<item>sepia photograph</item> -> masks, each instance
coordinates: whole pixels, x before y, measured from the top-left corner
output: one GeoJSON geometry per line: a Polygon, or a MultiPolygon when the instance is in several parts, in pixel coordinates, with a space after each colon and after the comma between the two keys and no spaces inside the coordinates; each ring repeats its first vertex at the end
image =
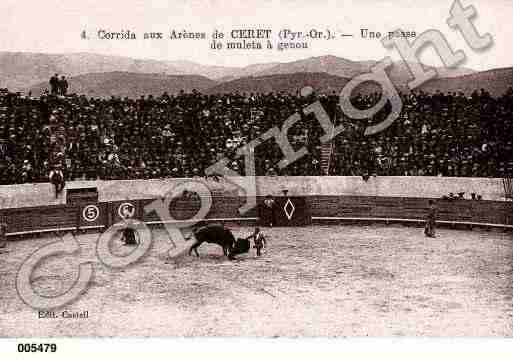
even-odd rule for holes
{"type": "Polygon", "coordinates": [[[438,337],[507,338],[513,335],[513,2],[509,0],[360,1],[250,0],[161,1],[119,0],[47,1],[3,0],[0,6],[0,308],[0,338],[17,339],[9,350],[19,353],[58,352],[58,338],[295,338],[407,338],[438,337]]]}

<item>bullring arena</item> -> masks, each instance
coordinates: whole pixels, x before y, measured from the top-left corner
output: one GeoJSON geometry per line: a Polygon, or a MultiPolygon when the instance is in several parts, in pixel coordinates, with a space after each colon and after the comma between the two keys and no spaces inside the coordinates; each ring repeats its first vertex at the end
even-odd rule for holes
{"type": "MultiPolygon", "coordinates": [[[[0,336],[320,336],[513,336],[513,243],[511,233],[513,221],[513,203],[504,200],[501,179],[412,177],[375,177],[365,182],[359,177],[259,177],[256,182],[258,204],[267,193],[280,198],[285,187],[291,199],[302,198],[311,223],[301,226],[262,227],[269,243],[262,256],[257,258],[254,249],[232,261],[224,257],[220,246],[205,244],[199,248],[200,258],[186,255],[169,259],[170,236],[157,219],[143,212],[144,205],[161,195],[164,188],[175,185],[179,180],[77,182],[68,184],[67,189],[97,187],[99,197],[95,205],[100,211],[94,221],[84,221],[84,208],[92,203],[70,203],[67,198],[52,199],[48,184],[3,186],[2,217],[8,221],[10,242],[0,256],[0,297],[3,304],[0,314],[0,336]],[[35,251],[63,237],[67,233],[75,233],[81,248],[77,255],[54,256],[36,269],[31,278],[32,285],[41,295],[56,296],[74,284],[79,263],[93,263],[94,275],[86,291],[71,303],[54,310],[57,318],[50,318],[24,303],[17,294],[16,277],[20,266],[35,251]],[[96,247],[99,231],[115,221],[120,204],[133,204],[134,217],[149,224],[153,237],[151,248],[142,259],[126,268],[108,268],[97,258],[96,247]],[[445,192],[481,192],[484,200],[437,201],[439,210],[437,238],[424,237],[422,227],[429,197],[439,199],[445,192]]],[[[238,237],[249,236],[258,220],[258,210],[241,215],[237,210],[246,202],[241,190],[222,181],[208,183],[213,195],[212,206],[206,217],[210,222],[222,221],[238,237]]],[[[191,218],[197,209],[191,199],[179,199],[170,210],[177,221],[191,218]]],[[[121,255],[128,250],[115,238],[112,242],[112,251],[121,255]]]]}

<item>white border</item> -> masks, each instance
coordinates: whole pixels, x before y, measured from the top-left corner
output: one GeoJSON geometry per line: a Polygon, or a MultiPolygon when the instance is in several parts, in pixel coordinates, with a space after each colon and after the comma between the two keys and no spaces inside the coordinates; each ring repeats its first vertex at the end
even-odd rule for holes
{"type": "Polygon", "coordinates": [[[511,358],[513,351],[513,339],[499,338],[348,338],[340,339],[318,338],[271,339],[267,338],[119,338],[90,338],[86,339],[58,338],[16,338],[14,339],[0,339],[0,352],[8,358],[45,357],[69,359],[72,355],[75,359],[86,358],[115,358],[122,354],[124,358],[199,358],[203,359],[222,358],[242,358],[246,359],[279,358],[350,358],[427,358],[431,359],[446,358],[511,358]],[[18,343],[56,343],[58,348],[57,353],[17,353],[18,343]]]}

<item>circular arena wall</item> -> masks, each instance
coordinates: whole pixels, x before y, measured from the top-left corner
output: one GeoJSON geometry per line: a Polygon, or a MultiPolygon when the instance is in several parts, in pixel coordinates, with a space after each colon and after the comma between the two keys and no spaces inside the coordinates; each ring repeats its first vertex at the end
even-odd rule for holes
{"type": "Polygon", "coordinates": [[[173,188],[188,181],[202,181],[209,188],[212,195],[212,205],[206,216],[205,220],[256,222],[259,216],[259,205],[267,194],[283,198],[283,190],[288,190],[287,196],[301,200],[301,209],[311,221],[340,221],[363,222],[370,221],[414,223],[423,223],[428,208],[428,199],[438,199],[439,214],[437,219],[439,224],[513,228],[513,202],[505,201],[502,180],[491,178],[396,177],[372,177],[366,182],[360,177],[259,177],[253,178],[222,179],[218,181],[200,179],[174,179],[118,181],[85,181],[67,182],[66,189],[97,187],[99,199],[93,203],[67,204],[65,194],[56,199],[51,184],[26,184],[0,187],[0,214],[8,226],[8,234],[12,236],[33,233],[82,229],[103,229],[121,220],[119,213],[128,209],[133,217],[151,224],[156,224],[169,219],[183,221],[193,217],[199,209],[199,201],[193,197],[173,201],[172,215],[163,219],[154,212],[148,211],[146,206],[163,197],[173,188]],[[254,190],[257,206],[242,214],[238,211],[247,201],[244,188],[254,190]],[[466,200],[440,200],[449,193],[465,192],[466,200]],[[469,200],[471,192],[482,195],[483,201],[469,200]]]}

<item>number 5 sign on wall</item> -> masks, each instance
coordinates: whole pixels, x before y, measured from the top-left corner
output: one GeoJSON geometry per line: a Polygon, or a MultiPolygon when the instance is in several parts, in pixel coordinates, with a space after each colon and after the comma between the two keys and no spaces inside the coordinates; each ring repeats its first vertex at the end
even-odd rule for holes
{"type": "Polygon", "coordinates": [[[84,229],[89,228],[99,228],[105,225],[104,221],[104,217],[102,214],[104,210],[104,206],[100,204],[89,204],[83,206],[80,215],[80,228],[84,229]]]}
{"type": "Polygon", "coordinates": [[[87,222],[95,222],[99,217],[100,213],[100,209],[95,205],[88,205],[83,208],[82,213],[82,218],[87,222]]]}

